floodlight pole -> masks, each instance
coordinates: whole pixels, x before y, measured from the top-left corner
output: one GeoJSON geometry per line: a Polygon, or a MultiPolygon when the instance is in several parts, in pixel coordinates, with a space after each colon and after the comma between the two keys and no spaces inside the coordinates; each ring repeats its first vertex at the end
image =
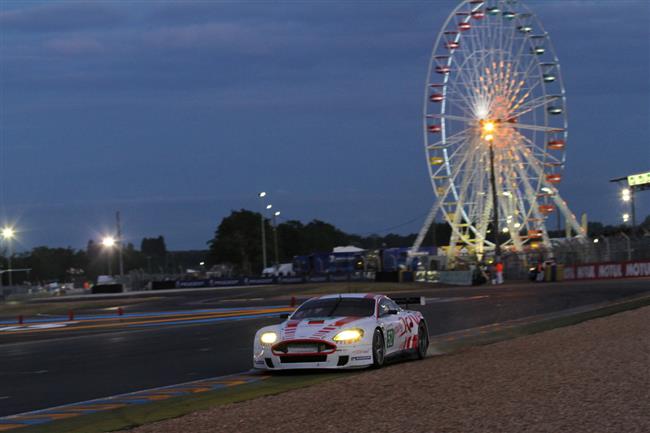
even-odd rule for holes
{"type": "Polygon", "coordinates": [[[124,284],[124,274],[123,251],[123,247],[121,227],[120,213],[118,210],[116,213],[117,243],[119,263],[120,283],[124,284]]]}
{"type": "Polygon", "coordinates": [[[630,206],[631,212],[632,228],[633,234],[637,226],[636,225],[635,204],[635,189],[634,187],[630,187],[630,206]]]}
{"type": "Polygon", "coordinates": [[[264,205],[264,201],[262,200],[267,194],[263,191],[257,194],[260,201],[260,207],[261,225],[262,247],[262,258],[263,266],[261,275],[267,267],[267,262],[266,241],[265,228],[264,205]]]}
{"type": "Polygon", "coordinates": [[[12,242],[11,238],[7,238],[8,246],[8,281],[9,287],[12,287],[12,257],[13,253],[12,246],[12,242]]]}
{"type": "Polygon", "coordinates": [[[275,270],[276,275],[276,277],[279,271],[279,258],[278,249],[277,226],[277,221],[276,219],[278,215],[279,217],[280,212],[274,212],[272,218],[273,225],[274,245],[275,270]]]}
{"type": "Polygon", "coordinates": [[[494,236],[495,244],[495,263],[499,263],[501,254],[501,249],[499,237],[499,217],[498,196],[496,188],[496,181],[494,165],[494,153],[492,140],[489,140],[490,172],[490,179],[492,191],[493,211],[493,229],[495,232],[494,236]]]}

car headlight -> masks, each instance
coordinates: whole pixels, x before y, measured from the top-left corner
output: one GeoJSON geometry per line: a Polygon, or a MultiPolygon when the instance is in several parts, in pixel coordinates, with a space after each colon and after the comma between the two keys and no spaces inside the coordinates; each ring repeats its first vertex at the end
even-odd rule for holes
{"type": "Polygon", "coordinates": [[[265,344],[272,344],[277,341],[277,334],[274,332],[264,332],[260,337],[260,341],[265,344]]]}
{"type": "Polygon", "coordinates": [[[359,329],[347,329],[349,330],[344,330],[335,335],[333,339],[334,341],[346,343],[352,343],[358,341],[362,338],[364,334],[363,330],[359,329]]]}

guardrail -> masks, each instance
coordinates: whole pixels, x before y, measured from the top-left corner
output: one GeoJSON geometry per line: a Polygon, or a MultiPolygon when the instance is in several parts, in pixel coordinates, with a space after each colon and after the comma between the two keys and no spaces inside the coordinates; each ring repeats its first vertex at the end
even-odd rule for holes
{"type": "Polygon", "coordinates": [[[327,274],[304,276],[280,276],[258,277],[247,277],[212,279],[177,280],[157,281],[151,281],[151,290],[158,290],[186,288],[223,287],[253,285],[288,284],[314,283],[329,282],[362,281],[374,281],[375,277],[374,273],[353,273],[351,274],[327,274]]]}

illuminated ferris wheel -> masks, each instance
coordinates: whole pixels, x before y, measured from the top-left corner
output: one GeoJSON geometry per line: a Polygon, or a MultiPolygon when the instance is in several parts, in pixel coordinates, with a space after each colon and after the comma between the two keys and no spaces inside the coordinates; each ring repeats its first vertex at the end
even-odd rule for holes
{"type": "Polygon", "coordinates": [[[424,108],[424,141],[427,164],[435,197],[434,206],[413,248],[416,252],[436,214],[440,212],[453,229],[448,253],[455,255],[462,248],[479,255],[495,250],[497,238],[501,249],[524,252],[529,245],[551,248],[545,220],[556,212],[560,212],[571,229],[579,236],[585,235],[576,219],[558,193],[558,185],[561,181],[567,143],[566,98],[559,63],[550,39],[538,18],[519,0],[464,0],[447,18],[433,48],[427,79],[424,108]],[[492,232],[497,217],[498,237],[492,232]]]}

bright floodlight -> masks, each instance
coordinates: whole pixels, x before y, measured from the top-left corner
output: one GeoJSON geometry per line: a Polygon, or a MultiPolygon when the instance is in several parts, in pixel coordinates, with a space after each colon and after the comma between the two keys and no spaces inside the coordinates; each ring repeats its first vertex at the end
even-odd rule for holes
{"type": "Polygon", "coordinates": [[[277,211],[273,214],[277,217],[278,216],[280,216],[281,212],[280,211],[277,211]]]}
{"type": "Polygon", "coordinates": [[[4,227],[1,233],[3,238],[6,239],[12,239],[15,235],[15,230],[11,227],[4,227]]]}
{"type": "Polygon", "coordinates": [[[485,140],[489,142],[493,141],[494,137],[492,134],[488,134],[484,136],[485,140]]]}
{"type": "Polygon", "coordinates": [[[630,215],[628,213],[624,213],[622,216],[623,222],[628,222],[630,218],[630,215]]]}
{"type": "Polygon", "coordinates": [[[268,204],[266,207],[267,211],[268,210],[272,209],[272,204],[268,204]]]}
{"type": "Polygon", "coordinates": [[[483,125],[483,131],[489,133],[489,132],[493,132],[495,128],[495,126],[494,122],[488,121],[490,122],[485,122],[483,125]]]}
{"type": "Polygon", "coordinates": [[[630,189],[626,188],[621,191],[622,199],[625,202],[627,202],[631,200],[631,193],[630,189]]]}
{"type": "Polygon", "coordinates": [[[593,243],[599,243],[599,239],[597,238],[593,240],[593,243]]]}
{"type": "Polygon", "coordinates": [[[263,191],[259,193],[258,196],[260,198],[262,198],[266,196],[267,194],[267,193],[263,191]]]}
{"type": "Polygon", "coordinates": [[[102,245],[105,247],[110,248],[114,246],[116,241],[115,242],[115,238],[111,236],[107,236],[102,239],[102,245]]]}

